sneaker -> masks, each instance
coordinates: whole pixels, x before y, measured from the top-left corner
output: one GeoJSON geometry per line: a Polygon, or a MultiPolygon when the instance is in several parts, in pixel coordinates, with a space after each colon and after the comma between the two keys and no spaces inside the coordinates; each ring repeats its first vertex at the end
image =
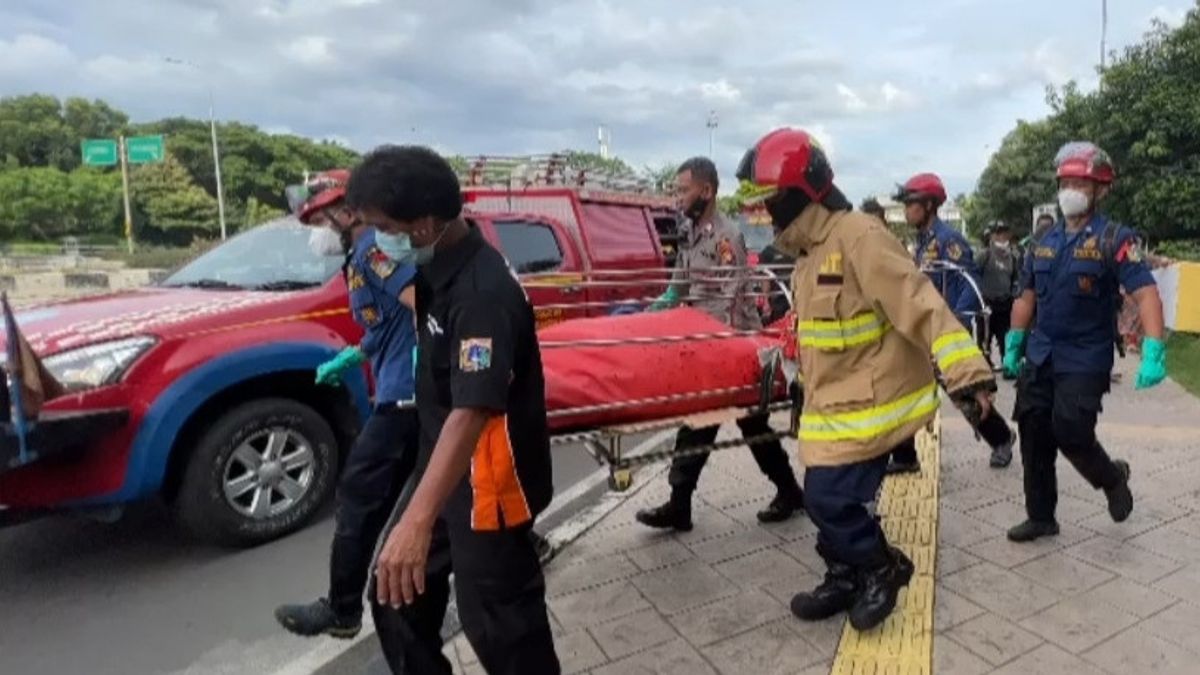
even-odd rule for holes
{"type": "Polygon", "coordinates": [[[911,462],[899,462],[892,460],[887,466],[885,471],[887,475],[898,475],[914,473],[919,473],[921,469],[919,461],[911,462]]]}
{"type": "Polygon", "coordinates": [[[1107,498],[1109,513],[1113,520],[1118,523],[1123,522],[1129,517],[1133,509],[1133,497],[1129,485],[1131,470],[1129,464],[1123,460],[1115,460],[1114,463],[1122,475],[1122,480],[1116,487],[1104,489],[1107,498]]]}
{"type": "Polygon", "coordinates": [[[759,511],[756,515],[758,521],[763,524],[782,522],[792,517],[795,512],[804,510],[804,500],[802,490],[797,487],[792,490],[779,491],[766,509],[759,511]]]}
{"type": "Polygon", "coordinates": [[[858,586],[854,569],[846,564],[834,561],[827,561],[827,571],[823,582],[810,592],[797,594],[791,600],[790,607],[793,614],[798,618],[805,621],[820,621],[850,609],[854,603],[858,593],[858,586]]]}
{"type": "Polygon", "coordinates": [[[1055,521],[1043,522],[1031,520],[1026,521],[1010,529],[1007,534],[1007,537],[1010,541],[1020,543],[1033,541],[1042,537],[1059,535],[1060,530],[1059,525],[1055,521]]]}
{"type": "Polygon", "coordinates": [[[638,511],[635,516],[636,520],[646,526],[658,529],[671,529],[684,532],[691,531],[693,527],[690,507],[677,506],[675,502],[669,501],[659,506],[651,509],[638,511]]]}
{"type": "Polygon", "coordinates": [[[894,547],[888,547],[889,560],[882,565],[863,572],[860,592],[849,612],[849,623],[858,631],[870,630],[882,624],[895,608],[900,589],[908,585],[914,572],[914,564],[902,551],[894,547]]]}
{"type": "Polygon", "coordinates": [[[1016,434],[1010,432],[1010,437],[1006,442],[993,448],[989,463],[992,468],[1003,468],[1007,467],[1011,464],[1013,457],[1013,449],[1016,439],[1016,434]]]}
{"type": "Polygon", "coordinates": [[[322,598],[308,605],[285,605],[276,609],[275,614],[276,619],[285,629],[294,634],[309,637],[325,634],[335,638],[344,639],[354,638],[362,629],[361,616],[339,616],[326,598],[322,598]]]}

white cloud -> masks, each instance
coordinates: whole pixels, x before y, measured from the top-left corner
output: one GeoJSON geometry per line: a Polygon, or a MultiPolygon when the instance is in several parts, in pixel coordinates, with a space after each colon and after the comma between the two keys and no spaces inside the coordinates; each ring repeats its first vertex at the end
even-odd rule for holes
{"type": "Polygon", "coordinates": [[[288,58],[304,65],[313,66],[330,65],[334,60],[331,49],[332,41],[329,37],[316,35],[305,35],[286,42],[280,47],[280,51],[288,58]]]}
{"type": "Polygon", "coordinates": [[[0,72],[27,73],[69,67],[75,63],[75,58],[69,48],[65,45],[39,35],[20,34],[10,40],[0,39],[0,72]]]}
{"type": "Polygon", "coordinates": [[[1154,21],[1160,21],[1172,28],[1177,28],[1183,25],[1187,15],[1187,9],[1183,7],[1167,7],[1159,4],[1151,13],[1145,22],[1148,24],[1154,21]]]}

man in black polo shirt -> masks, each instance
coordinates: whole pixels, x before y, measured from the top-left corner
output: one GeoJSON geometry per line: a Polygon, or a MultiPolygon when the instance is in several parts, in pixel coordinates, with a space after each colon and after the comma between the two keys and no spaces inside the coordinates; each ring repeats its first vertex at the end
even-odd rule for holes
{"type": "Polygon", "coordinates": [[[553,493],[545,406],[543,373],[531,305],[503,257],[461,218],[461,195],[456,174],[442,158],[427,148],[385,146],[370,153],[351,176],[347,200],[383,238],[398,238],[383,249],[404,262],[416,262],[419,350],[416,394],[421,428],[417,486],[397,513],[377,562],[373,614],[385,655],[394,673],[450,675],[439,634],[449,597],[449,575],[454,572],[458,612],[467,638],[488,674],[554,675],[560,672],[547,617],[544,579],[530,533],[535,517],[548,505],[553,493]]]}

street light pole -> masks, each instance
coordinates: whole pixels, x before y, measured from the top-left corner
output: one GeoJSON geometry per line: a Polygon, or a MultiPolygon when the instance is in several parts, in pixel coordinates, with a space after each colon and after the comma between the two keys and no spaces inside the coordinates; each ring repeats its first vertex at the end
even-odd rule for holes
{"type": "Polygon", "coordinates": [[[1102,18],[1100,49],[1100,67],[1102,74],[1106,67],[1106,38],[1108,18],[1107,9],[1107,0],[1102,0],[1102,18]]]}
{"type": "MultiPolygon", "coordinates": [[[[210,133],[213,158],[219,224],[222,241],[227,238],[227,228],[226,224],[218,140],[215,118],[214,94],[211,82],[207,83],[209,102],[210,133]]],[[[164,57],[164,61],[177,65],[181,65],[193,68],[203,73],[203,69],[195,63],[187,60],[169,57],[164,57]]]]}

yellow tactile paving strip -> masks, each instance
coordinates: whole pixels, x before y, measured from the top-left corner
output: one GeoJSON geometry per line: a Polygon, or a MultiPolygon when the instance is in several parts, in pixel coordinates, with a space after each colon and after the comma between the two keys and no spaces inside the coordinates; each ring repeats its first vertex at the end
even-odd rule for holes
{"type": "Polygon", "coordinates": [[[832,671],[833,675],[930,675],[932,671],[934,592],[937,533],[940,436],[940,415],[929,430],[918,435],[917,444],[922,470],[920,474],[886,478],[877,511],[883,517],[883,528],[890,543],[900,548],[915,562],[915,573],[909,586],[900,592],[896,609],[880,628],[861,634],[846,623],[832,671]]]}

